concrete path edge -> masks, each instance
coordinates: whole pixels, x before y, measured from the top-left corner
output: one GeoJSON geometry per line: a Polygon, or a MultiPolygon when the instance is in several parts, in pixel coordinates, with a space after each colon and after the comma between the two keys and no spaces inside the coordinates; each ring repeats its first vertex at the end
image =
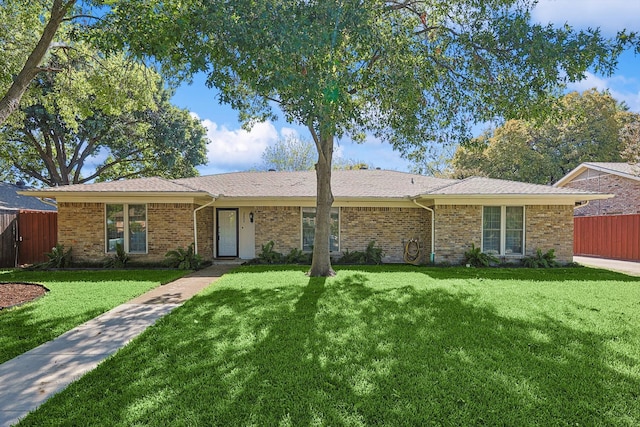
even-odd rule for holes
{"type": "Polygon", "coordinates": [[[17,423],[30,412],[36,409],[49,398],[94,368],[102,361],[124,346],[163,316],[167,314],[193,296],[213,283],[225,273],[231,270],[236,265],[215,265],[190,274],[167,284],[162,285],[107,312],[65,333],[60,336],[0,365],[0,427],[7,427],[17,423]]]}

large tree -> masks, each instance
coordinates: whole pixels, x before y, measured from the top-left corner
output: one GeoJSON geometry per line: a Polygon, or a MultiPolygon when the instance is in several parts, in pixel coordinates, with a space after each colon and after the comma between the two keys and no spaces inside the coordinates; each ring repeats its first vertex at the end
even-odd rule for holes
{"type": "Polygon", "coordinates": [[[621,130],[620,135],[623,146],[623,150],[621,154],[624,160],[636,167],[633,170],[635,174],[640,176],[640,116],[638,119],[632,122],[627,123],[621,130]]]}
{"type": "Polygon", "coordinates": [[[315,147],[313,142],[290,135],[276,141],[276,143],[267,147],[261,156],[263,161],[262,168],[266,170],[273,169],[279,171],[301,171],[313,169],[315,156],[315,147]]]}
{"type": "Polygon", "coordinates": [[[40,73],[51,70],[42,65],[51,48],[59,29],[64,22],[71,19],[70,15],[76,4],[76,0],[0,0],[0,43],[3,47],[0,51],[0,60],[3,64],[0,74],[0,126],[4,123],[13,111],[18,109],[22,97],[33,79],[40,73]]]}
{"type": "Polygon", "coordinates": [[[622,160],[621,155],[623,144],[620,134],[627,124],[640,122],[640,115],[627,111],[625,106],[619,103],[608,93],[593,89],[581,93],[571,92],[560,99],[553,116],[542,122],[522,120],[511,120],[473,140],[468,144],[458,149],[452,161],[453,175],[458,178],[474,175],[482,175],[491,177],[544,184],[552,184],[581,163],[589,161],[618,162],[622,160]]]}
{"type": "Polygon", "coordinates": [[[367,133],[388,142],[405,153],[419,152],[425,145],[467,135],[471,125],[498,117],[510,118],[537,115],[549,108],[553,91],[564,82],[581,79],[590,65],[604,72],[611,71],[619,45],[604,39],[597,30],[575,31],[567,25],[560,28],[532,23],[530,14],[536,0],[328,0],[322,1],[260,0],[212,1],[186,0],[128,0],[119,3],[108,21],[112,29],[107,44],[125,43],[130,52],[153,56],[176,75],[207,72],[209,85],[219,88],[221,100],[237,108],[247,123],[273,117],[272,105],[277,104],[288,121],[306,126],[317,148],[317,202],[315,240],[310,276],[332,275],[328,246],[330,211],[333,200],[331,189],[331,168],[335,138],[345,136],[360,142],[367,133]]]}
{"type": "Polygon", "coordinates": [[[0,140],[4,148],[0,153],[0,161],[11,166],[13,177],[52,186],[144,176],[184,177],[198,175],[195,166],[206,162],[206,130],[188,111],[179,109],[169,102],[171,93],[163,87],[163,82],[153,70],[141,65],[133,65],[121,55],[112,55],[107,58],[82,43],[73,43],[67,48],[51,54],[47,62],[48,66],[60,70],[54,73],[41,73],[36,76],[20,108],[0,128],[0,140]]]}

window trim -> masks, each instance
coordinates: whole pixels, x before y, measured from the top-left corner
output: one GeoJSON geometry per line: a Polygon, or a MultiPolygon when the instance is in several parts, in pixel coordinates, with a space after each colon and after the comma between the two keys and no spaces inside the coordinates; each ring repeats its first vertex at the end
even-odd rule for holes
{"type": "Polygon", "coordinates": [[[124,249],[126,253],[135,254],[148,254],[149,243],[148,240],[148,204],[144,203],[104,203],[104,225],[105,247],[104,245],[105,254],[114,254],[116,251],[109,251],[109,242],[107,222],[107,207],[110,205],[121,205],[123,208],[123,226],[124,224],[123,243],[124,249]],[[129,247],[130,237],[130,230],[129,207],[131,205],[143,205],[145,209],[145,251],[137,251],[131,252],[129,247]]]}
{"type": "MultiPolygon", "coordinates": [[[[309,211],[313,210],[314,214],[318,209],[315,206],[311,207],[300,207],[300,246],[301,250],[305,253],[311,253],[313,250],[305,250],[304,247],[304,217],[303,217],[305,210],[309,211]]],[[[337,211],[338,217],[338,240],[337,249],[334,251],[331,250],[331,246],[329,246],[329,250],[330,254],[336,254],[340,253],[341,243],[341,207],[331,207],[331,214],[337,211]]],[[[315,228],[314,230],[314,242],[315,240],[315,228]]]]}
{"type": "Polygon", "coordinates": [[[481,248],[484,253],[484,232],[485,230],[484,225],[485,207],[500,207],[500,249],[499,253],[494,253],[494,255],[502,257],[514,257],[512,258],[524,257],[526,253],[526,206],[520,205],[482,205],[481,232],[481,248]],[[522,253],[512,253],[506,254],[506,234],[507,229],[506,227],[507,217],[506,212],[508,207],[517,207],[522,208],[522,253]]]}

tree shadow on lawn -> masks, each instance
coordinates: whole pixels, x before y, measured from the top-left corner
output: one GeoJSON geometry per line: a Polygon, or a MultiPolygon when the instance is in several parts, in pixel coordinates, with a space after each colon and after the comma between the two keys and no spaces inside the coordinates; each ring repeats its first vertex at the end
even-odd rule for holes
{"type": "Polygon", "coordinates": [[[80,324],[101,314],[107,310],[101,309],[93,309],[67,316],[60,314],[47,320],[39,320],[37,311],[39,307],[35,304],[44,304],[46,301],[38,300],[1,312],[0,317],[0,364],[57,337],[74,326],[80,324]]]}
{"type": "Polygon", "coordinates": [[[550,316],[540,315],[528,320],[509,317],[462,289],[399,287],[378,290],[368,286],[366,275],[355,272],[328,280],[313,278],[306,285],[264,289],[258,285],[244,289],[220,288],[189,301],[111,359],[54,398],[25,420],[25,425],[60,421],[70,425],[108,422],[113,425],[278,425],[425,425],[542,425],[557,424],[632,425],[640,423],[638,361],[610,348],[610,342],[619,338],[589,329],[578,330],[550,316]]]}

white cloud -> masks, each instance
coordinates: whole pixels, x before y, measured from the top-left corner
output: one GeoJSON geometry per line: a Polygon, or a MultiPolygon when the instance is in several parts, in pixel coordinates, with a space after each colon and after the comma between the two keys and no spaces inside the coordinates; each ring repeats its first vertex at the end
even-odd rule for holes
{"type": "Polygon", "coordinates": [[[207,145],[207,155],[209,164],[201,170],[221,172],[248,170],[260,163],[262,153],[267,146],[278,139],[279,134],[272,122],[266,122],[255,124],[249,132],[243,129],[229,129],[225,126],[221,126],[206,118],[202,123],[207,128],[207,136],[210,141],[207,145]]]}
{"type": "Polygon", "coordinates": [[[540,0],[532,13],[533,20],[544,24],[549,23],[560,25],[567,23],[575,28],[599,27],[607,35],[613,35],[618,31],[623,29],[634,30],[640,29],[640,23],[637,18],[640,14],[640,1],[634,0],[540,0]]]}
{"type": "Polygon", "coordinates": [[[569,84],[567,89],[582,92],[594,88],[601,91],[608,90],[612,97],[618,101],[623,102],[629,107],[631,111],[640,112],[640,92],[637,91],[637,85],[629,85],[634,82],[622,76],[615,76],[611,78],[605,78],[599,77],[587,71],[585,80],[569,84]]]}

